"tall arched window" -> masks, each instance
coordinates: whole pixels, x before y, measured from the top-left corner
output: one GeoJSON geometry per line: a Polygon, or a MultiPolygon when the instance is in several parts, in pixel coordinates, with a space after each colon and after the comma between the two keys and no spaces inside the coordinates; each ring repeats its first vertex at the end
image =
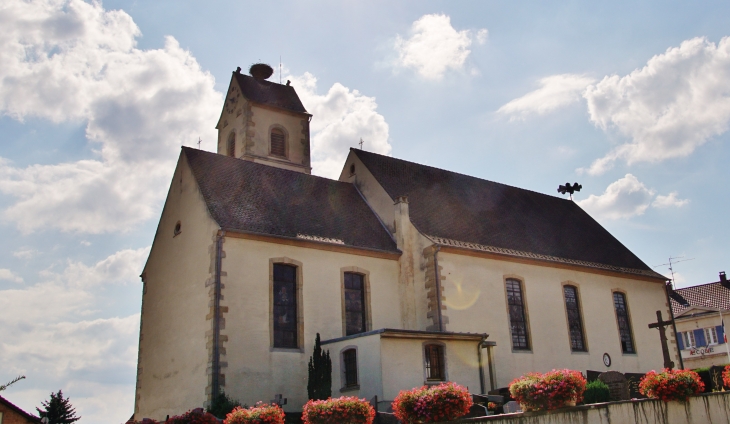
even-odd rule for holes
{"type": "Polygon", "coordinates": [[[297,299],[298,295],[297,290],[297,267],[285,264],[275,263],[273,266],[273,324],[274,340],[273,347],[278,348],[298,348],[298,330],[297,299]]]}
{"type": "Polygon", "coordinates": [[[226,149],[227,155],[231,157],[235,157],[235,134],[233,131],[229,136],[227,143],[226,149]]]}
{"type": "Polygon", "coordinates": [[[632,333],[625,293],[615,292],[613,294],[614,304],[621,343],[622,353],[636,353],[632,333]]]}
{"type": "Polygon", "coordinates": [[[518,350],[529,350],[530,348],[526,314],[521,281],[513,278],[506,279],[506,287],[508,307],[510,322],[513,349],[518,350]]]}
{"type": "Polygon", "coordinates": [[[286,136],[283,130],[274,127],[271,131],[271,155],[282,157],[286,157],[286,136]]]}
{"type": "Polygon", "coordinates": [[[563,287],[565,300],[568,323],[571,348],[572,351],[584,352],[587,351],[584,338],[582,318],[580,308],[577,289],[576,286],[566,285],[563,287]]]}
{"type": "Polygon", "coordinates": [[[365,288],[364,275],[350,272],[344,272],[344,296],[346,328],[346,335],[358,334],[367,331],[365,288]]]}

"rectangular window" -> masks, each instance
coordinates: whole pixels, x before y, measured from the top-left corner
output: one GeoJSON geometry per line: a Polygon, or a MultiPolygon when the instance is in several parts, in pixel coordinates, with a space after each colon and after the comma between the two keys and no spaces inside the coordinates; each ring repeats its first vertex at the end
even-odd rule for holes
{"type": "Polygon", "coordinates": [[[432,381],[445,381],[444,347],[440,345],[432,345],[425,345],[425,363],[427,380],[432,381]]]}
{"type": "Polygon", "coordinates": [[[344,372],[345,376],[344,377],[345,382],[344,387],[352,387],[358,385],[357,364],[357,353],[356,349],[349,349],[343,352],[344,372]]]}
{"type": "Polygon", "coordinates": [[[506,284],[507,296],[509,312],[513,349],[518,350],[529,350],[530,348],[524,304],[520,281],[515,279],[507,279],[506,284]]]}
{"type": "Polygon", "coordinates": [[[360,274],[346,272],[344,275],[344,284],[346,331],[346,335],[350,335],[362,333],[366,331],[365,292],[364,276],[360,274]]]}
{"type": "Polygon", "coordinates": [[[683,341],[685,349],[688,349],[695,346],[695,340],[693,331],[687,331],[689,332],[684,332],[680,333],[680,334],[683,339],[683,341]]]}
{"type": "Polygon", "coordinates": [[[718,340],[716,331],[717,330],[713,327],[709,328],[705,328],[704,330],[705,334],[705,338],[708,345],[711,345],[718,344],[718,340]]]}
{"type": "Polygon", "coordinates": [[[625,295],[620,292],[613,292],[614,304],[621,343],[622,353],[636,353],[635,349],[633,339],[626,301],[625,295]]]}
{"type": "Polygon", "coordinates": [[[297,268],[293,266],[281,264],[273,264],[274,275],[273,290],[274,299],[273,303],[274,337],[274,347],[287,348],[298,348],[297,325],[297,306],[296,279],[297,268]]]}
{"type": "Polygon", "coordinates": [[[582,320],[576,287],[567,285],[564,288],[564,293],[568,320],[571,349],[573,351],[585,352],[586,350],[584,339],[582,320]]]}

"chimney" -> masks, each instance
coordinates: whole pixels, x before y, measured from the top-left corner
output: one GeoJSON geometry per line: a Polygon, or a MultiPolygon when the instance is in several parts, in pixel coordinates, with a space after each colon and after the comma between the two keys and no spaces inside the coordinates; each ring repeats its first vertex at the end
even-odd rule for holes
{"type": "Polygon", "coordinates": [[[720,281],[721,285],[726,288],[729,289],[730,289],[730,283],[727,279],[726,274],[723,270],[719,273],[720,281]]]}

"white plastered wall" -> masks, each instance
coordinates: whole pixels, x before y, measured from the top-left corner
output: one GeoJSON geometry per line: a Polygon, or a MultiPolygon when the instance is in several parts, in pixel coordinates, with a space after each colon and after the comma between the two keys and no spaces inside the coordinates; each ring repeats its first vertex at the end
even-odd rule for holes
{"type": "MultiPolygon", "coordinates": [[[[691,353],[687,346],[681,351],[683,358],[685,368],[692,369],[717,365],[721,365],[730,364],[730,358],[727,351],[727,344],[722,340],[718,340],[718,344],[710,345],[713,351],[708,354],[706,349],[702,350],[695,350],[694,354],[691,353]]],[[[721,325],[721,320],[718,312],[709,312],[700,310],[697,312],[705,312],[704,314],[692,317],[691,313],[680,316],[675,319],[676,327],[678,333],[717,326],[721,325]]],[[[723,318],[730,323],[730,311],[723,311],[723,318]]],[[[666,331],[669,335],[670,330],[666,331]]]]}
{"type": "MultiPolygon", "coordinates": [[[[442,273],[446,311],[449,318],[448,331],[485,333],[498,345],[494,348],[498,387],[505,387],[513,379],[529,371],[545,372],[552,369],[565,368],[580,370],[643,372],[663,368],[663,358],[658,331],[647,326],[656,321],[656,311],[661,310],[664,317],[669,316],[663,284],[587,272],[462,255],[441,251],[439,255],[439,263],[443,268],[442,273]],[[531,352],[512,350],[504,280],[507,276],[522,279],[531,344],[531,352]],[[571,352],[562,284],[568,282],[578,288],[588,352],[571,352]],[[613,290],[623,290],[626,294],[637,354],[622,354],[612,295],[613,290]],[[607,368],[602,361],[604,353],[608,353],[612,359],[611,367],[607,368]]],[[[672,335],[667,331],[672,359],[678,364],[676,345],[672,335]]]]}
{"type": "Polygon", "coordinates": [[[206,346],[206,332],[212,327],[206,316],[209,312],[209,288],[205,284],[213,277],[214,241],[218,227],[210,217],[184,155],[181,153],[144,272],[144,286],[137,394],[135,417],[139,420],[143,418],[164,419],[166,415],[178,414],[193,408],[202,407],[206,400],[208,350],[206,346]],[[181,232],[175,236],[173,232],[178,221],[181,225],[181,232]]]}
{"type": "Polygon", "coordinates": [[[400,315],[396,282],[398,266],[397,260],[372,257],[241,238],[226,237],[223,269],[226,273],[223,293],[228,312],[224,315],[228,340],[226,347],[226,384],[225,391],[242,402],[251,405],[258,401],[270,401],[277,392],[289,399],[284,410],[297,411],[306,402],[307,366],[312,350],[316,333],[320,333],[322,340],[342,337],[341,286],[341,269],[345,267],[357,267],[369,272],[373,328],[399,327],[400,315]],[[271,258],[287,258],[301,263],[302,286],[303,350],[272,349],[270,330],[270,289],[269,264],[271,258]]]}
{"type": "Polygon", "coordinates": [[[374,396],[383,399],[383,388],[381,354],[381,342],[379,333],[366,336],[349,339],[324,345],[322,349],[329,350],[332,361],[332,397],[347,396],[355,396],[369,400],[374,396]],[[342,361],[341,352],[348,348],[357,348],[358,382],[360,387],[356,390],[343,388],[342,371],[342,361]]]}

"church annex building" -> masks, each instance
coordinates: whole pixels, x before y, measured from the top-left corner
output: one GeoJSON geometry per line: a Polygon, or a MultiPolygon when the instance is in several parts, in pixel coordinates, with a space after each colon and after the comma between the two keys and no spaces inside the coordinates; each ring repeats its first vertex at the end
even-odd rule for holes
{"type": "MultiPolygon", "coordinates": [[[[647,326],[656,320],[656,311],[671,317],[664,277],[653,271],[572,201],[352,148],[337,181],[310,175],[310,117],[292,86],[273,83],[252,69],[253,77],[234,71],[218,126],[218,153],[183,147],[142,277],[144,281],[134,418],[161,418],[205,405],[220,390],[248,405],[284,394],[286,411],[299,411],[307,399],[307,367],[317,332],[332,356],[332,394],[392,400],[400,390],[451,380],[478,394],[502,387],[526,372],[560,368],[641,373],[664,367],[657,331],[647,326]]],[[[671,360],[680,363],[673,332],[668,332],[671,360]]]]}

